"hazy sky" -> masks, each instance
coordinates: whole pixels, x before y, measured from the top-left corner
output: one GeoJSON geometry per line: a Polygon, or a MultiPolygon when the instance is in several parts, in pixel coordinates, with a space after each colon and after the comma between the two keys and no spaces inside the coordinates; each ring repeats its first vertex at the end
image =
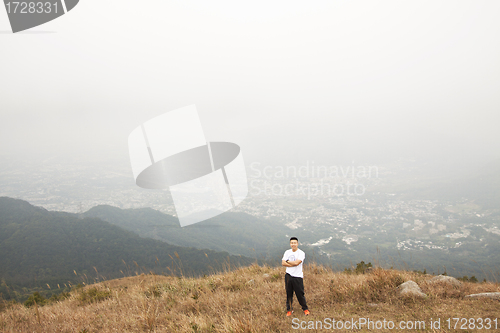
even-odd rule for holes
{"type": "Polygon", "coordinates": [[[392,159],[402,156],[479,157],[500,156],[500,42],[500,1],[331,1],[233,1],[181,1],[81,0],[77,7],[63,17],[23,33],[12,34],[5,10],[0,10],[0,155],[13,153],[28,158],[34,152],[50,155],[70,152],[90,157],[128,154],[127,137],[134,128],[154,116],[187,105],[196,104],[207,138],[212,141],[228,141],[240,144],[246,162],[259,161],[277,164],[304,163],[307,159],[325,163],[337,159],[392,159]]]}

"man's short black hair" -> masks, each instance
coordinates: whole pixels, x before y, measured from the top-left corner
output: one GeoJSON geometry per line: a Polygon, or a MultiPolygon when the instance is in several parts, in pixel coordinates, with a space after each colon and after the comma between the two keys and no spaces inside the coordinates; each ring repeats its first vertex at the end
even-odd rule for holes
{"type": "Polygon", "coordinates": [[[296,237],[292,237],[291,236],[290,241],[295,240],[297,240],[298,243],[298,238],[296,237]]]}

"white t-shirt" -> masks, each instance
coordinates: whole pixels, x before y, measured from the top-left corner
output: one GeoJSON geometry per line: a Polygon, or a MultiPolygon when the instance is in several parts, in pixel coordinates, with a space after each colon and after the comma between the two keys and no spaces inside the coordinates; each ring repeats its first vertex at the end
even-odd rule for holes
{"type": "Polygon", "coordinates": [[[303,273],[302,268],[303,262],[305,258],[305,254],[302,250],[298,249],[297,249],[294,253],[292,249],[286,250],[282,259],[283,260],[287,260],[292,261],[299,260],[303,261],[297,266],[291,267],[286,267],[286,273],[287,273],[294,277],[299,277],[303,278],[303,273]]]}

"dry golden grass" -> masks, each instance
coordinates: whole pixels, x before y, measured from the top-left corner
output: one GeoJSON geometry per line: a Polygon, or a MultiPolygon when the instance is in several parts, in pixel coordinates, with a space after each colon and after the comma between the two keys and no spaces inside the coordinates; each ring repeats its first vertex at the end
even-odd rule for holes
{"type": "MultiPolygon", "coordinates": [[[[292,318],[285,316],[284,268],[275,268],[253,265],[235,271],[197,278],[183,278],[153,275],[143,275],[102,282],[73,291],[68,299],[41,307],[27,308],[19,304],[0,312],[0,332],[207,332],[294,332],[292,318]],[[81,295],[88,290],[95,288],[107,297],[90,301],[81,295]]],[[[305,317],[294,299],[295,316],[301,321],[321,321],[328,317],[345,321],[362,317],[373,320],[410,321],[424,321],[428,324],[431,319],[441,318],[442,330],[432,330],[426,326],[428,332],[445,332],[444,321],[448,318],[500,318],[500,302],[496,300],[474,300],[464,299],[465,294],[500,291],[500,285],[491,283],[463,283],[461,287],[426,283],[432,276],[403,271],[377,269],[373,273],[362,275],[352,275],[335,272],[322,266],[310,265],[304,268],[306,298],[312,315],[305,317]],[[416,282],[429,297],[423,299],[397,296],[396,286],[410,279],[416,282]]],[[[366,332],[374,330],[360,329],[351,331],[366,332]]]]}

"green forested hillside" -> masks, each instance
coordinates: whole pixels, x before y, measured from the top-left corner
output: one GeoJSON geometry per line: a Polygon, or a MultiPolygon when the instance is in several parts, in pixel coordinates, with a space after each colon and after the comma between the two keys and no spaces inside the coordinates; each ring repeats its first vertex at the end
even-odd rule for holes
{"type": "Polygon", "coordinates": [[[122,209],[105,205],[95,206],[83,215],[87,217],[96,217],[136,233],[143,237],[147,237],[164,241],[168,243],[180,246],[190,246],[198,248],[209,248],[216,251],[226,251],[235,254],[260,258],[265,257],[273,257],[276,252],[282,253],[283,249],[288,247],[288,239],[286,235],[293,231],[279,223],[275,223],[255,217],[245,213],[236,213],[228,212],[202,222],[181,228],[176,218],[149,208],[137,209],[122,209]]]}
{"type": "Polygon", "coordinates": [[[96,218],[80,218],[75,214],[52,212],[31,205],[24,201],[0,196],[0,265],[1,293],[8,297],[6,286],[13,285],[30,288],[49,285],[65,284],[69,281],[76,282],[83,277],[91,282],[95,279],[111,278],[151,271],[180,274],[181,272],[187,276],[204,274],[225,269],[228,261],[233,265],[247,265],[256,260],[241,256],[230,256],[226,253],[175,246],[157,240],[142,238],[136,234],[96,218]]]}

